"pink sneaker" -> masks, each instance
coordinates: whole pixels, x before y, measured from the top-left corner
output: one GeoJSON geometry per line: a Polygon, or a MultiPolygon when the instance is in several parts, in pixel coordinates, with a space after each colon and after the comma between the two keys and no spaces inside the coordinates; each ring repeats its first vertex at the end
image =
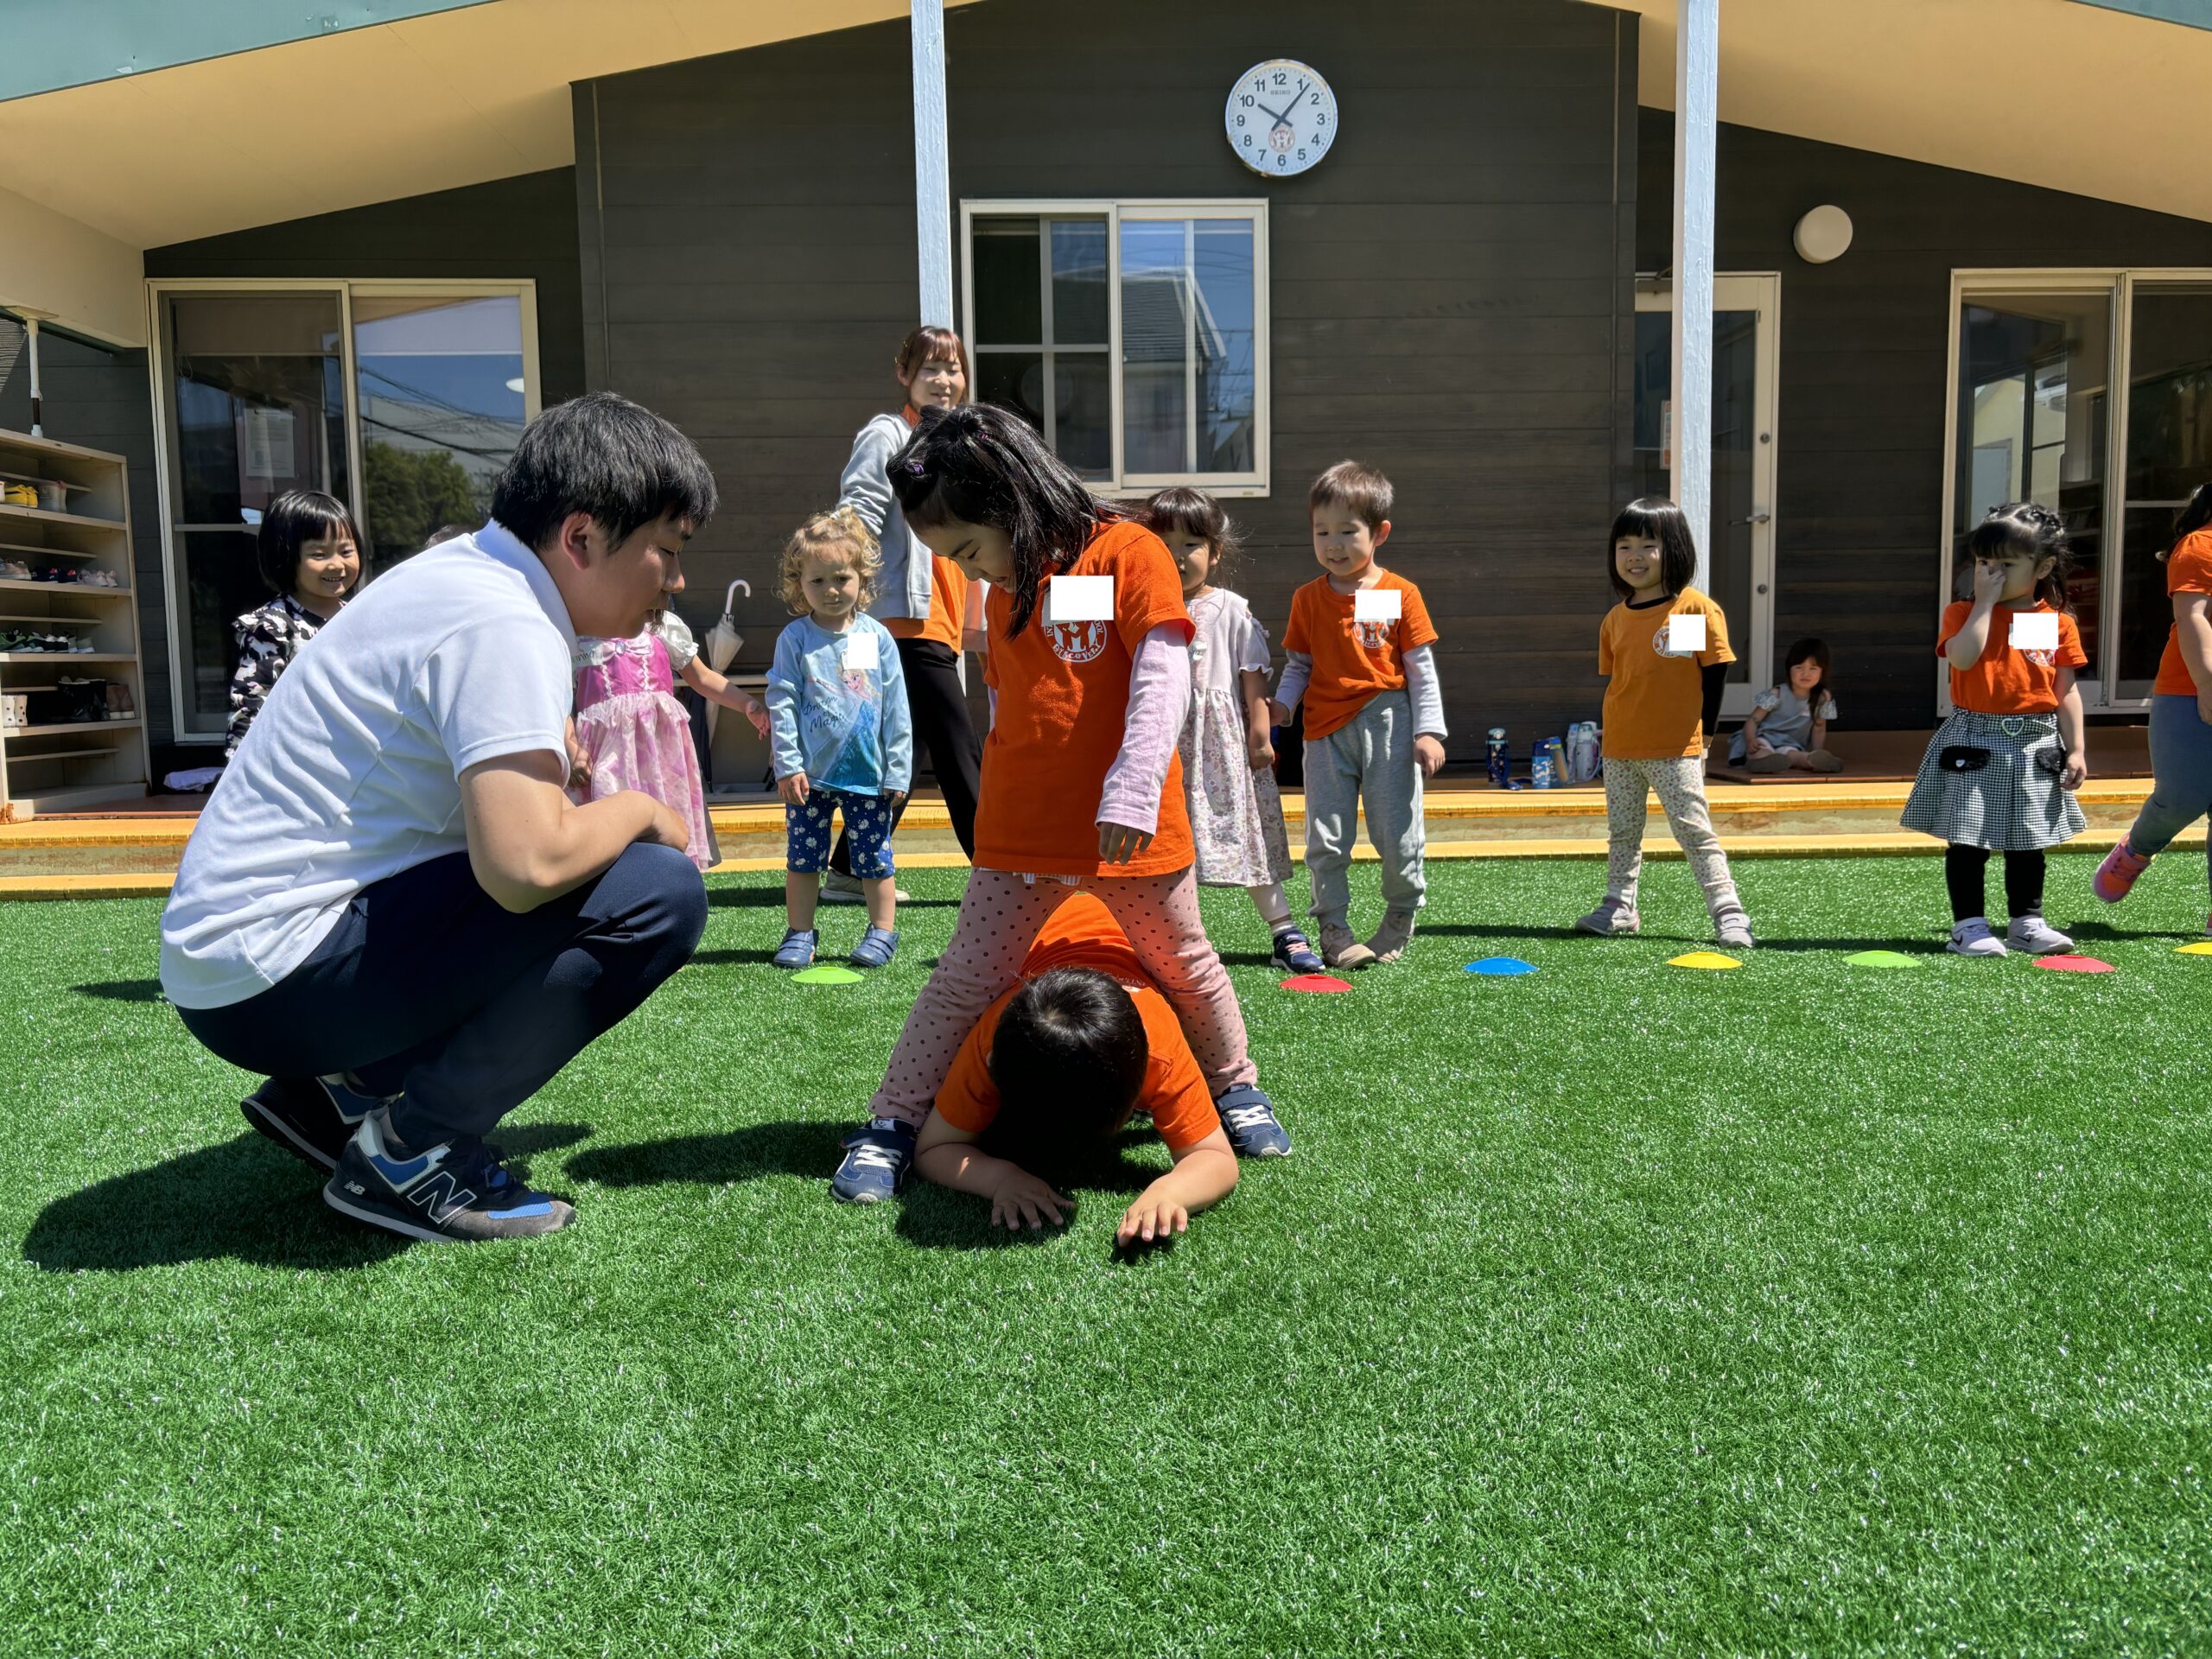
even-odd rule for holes
{"type": "Polygon", "coordinates": [[[2152,859],[2134,853],[2124,836],[2104,859],[2093,877],[2092,887],[2096,898],[2107,904],[2115,904],[2126,898],[2152,859]]]}

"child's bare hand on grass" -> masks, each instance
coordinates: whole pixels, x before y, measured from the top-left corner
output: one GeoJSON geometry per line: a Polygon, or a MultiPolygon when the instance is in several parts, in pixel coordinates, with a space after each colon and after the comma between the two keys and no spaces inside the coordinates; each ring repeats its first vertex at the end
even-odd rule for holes
{"type": "Polygon", "coordinates": [[[1126,1248],[1137,1243],[1147,1244],[1166,1241],[1187,1230],[1190,1212],[1184,1204],[1148,1193],[1141,1195],[1126,1211],[1116,1231],[1116,1246],[1126,1248]]]}
{"type": "Polygon", "coordinates": [[[1063,1224],[1065,1210],[1072,1202],[1029,1172],[1010,1166],[1010,1172],[992,1193],[989,1224],[1002,1225],[1011,1230],[1063,1224]]]}

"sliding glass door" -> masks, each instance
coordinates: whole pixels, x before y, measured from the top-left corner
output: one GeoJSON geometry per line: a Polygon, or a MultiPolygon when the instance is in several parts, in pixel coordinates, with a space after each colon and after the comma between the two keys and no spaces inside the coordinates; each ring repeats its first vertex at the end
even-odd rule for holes
{"type": "Polygon", "coordinates": [[[372,576],[412,554],[448,524],[475,527],[486,515],[491,483],[537,404],[534,296],[528,283],[156,283],[159,454],[168,568],[175,737],[183,742],[219,741],[227,723],[233,620],[270,597],[256,566],[256,522],[272,500],[290,489],[321,490],[348,504],[362,530],[364,565],[372,576]]]}

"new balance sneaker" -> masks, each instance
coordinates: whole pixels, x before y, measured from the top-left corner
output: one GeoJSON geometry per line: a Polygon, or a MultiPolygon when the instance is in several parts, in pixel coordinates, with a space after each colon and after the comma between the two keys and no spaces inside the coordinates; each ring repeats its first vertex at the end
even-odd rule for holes
{"type": "Polygon", "coordinates": [[[1387,963],[1397,962],[1402,957],[1414,934],[1417,918],[1416,912],[1388,910],[1379,931],[1366,942],[1376,962],[1387,963]]]}
{"type": "Polygon", "coordinates": [[[2151,861],[2151,857],[2136,854],[2124,836],[2101,861],[2092,879],[2093,893],[2104,903],[2115,904],[2125,899],[2151,861]]]}
{"type": "Polygon", "coordinates": [[[1577,919],[1575,925],[1580,931],[1601,936],[1630,936],[1640,932],[1640,917],[1635,909],[1618,899],[1610,896],[1593,911],[1577,919]]]}
{"type": "Polygon", "coordinates": [[[875,1117],[842,1141],[846,1154],[832,1179],[833,1197],[842,1202],[871,1203],[890,1199],[902,1184],[912,1161],[917,1128],[894,1118],[875,1117]]]}
{"type": "Polygon", "coordinates": [[[282,1148],[324,1173],[334,1170],[345,1146],[370,1110],[389,1103],[354,1089],[341,1077],[315,1079],[270,1078],[240,1103],[245,1121],[282,1148]]]}
{"type": "Polygon", "coordinates": [[[1346,925],[1334,922],[1324,924],[1321,929],[1320,950],[1327,966],[1353,971],[1367,968],[1376,960],[1374,951],[1367,945],[1358,941],[1346,925]]]}
{"type": "Polygon", "coordinates": [[[1952,931],[1947,948],[1949,952],[1974,957],[2002,957],[2009,954],[2005,942],[1994,937],[1986,918],[1976,917],[1958,923],[1952,931]]]}
{"type": "Polygon", "coordinates": [[[1325,972],[1327,965],[1314,949],[1308,937],[1295,925],[1289,925],[1274,934],[1272,960],[1276,967],[1291,975],[1318,975],[1325,972]]]}
{"type": "Polygon", "coordinates": [[[386,1113],[370,1113],[347,1143],[323,1192],[327,1205],[352,1218],[404,1236],[434,1242],[459,1242],[539,1236],[563,1229],[573,1220],[574,1208],[565,1201],[533,1191],[503,1167],[500,1150],[475,1137],[461,1138],[417,1151],[403,1147],[391,1135],[386,1113]]]}
{"type": "Polygon", "coordinates": [[[1292,1152],[1290,1138],[1276,1117],[1268,1097],[1255,1084],[1234,1085],[1221,1095],[1215,1103],[1225,1132],[1237,1156],[1249,1159],[1286,1157],[1292,1152]]]}
{"type": "Polygon", "coordinates": [[[2041,914],[2031,912],[2010,918],[2005,941],[2008,949],[2035,956],[2050,955],[2071,950],[2075,942],[2071,938],[2050,926],[2041,914]]]}

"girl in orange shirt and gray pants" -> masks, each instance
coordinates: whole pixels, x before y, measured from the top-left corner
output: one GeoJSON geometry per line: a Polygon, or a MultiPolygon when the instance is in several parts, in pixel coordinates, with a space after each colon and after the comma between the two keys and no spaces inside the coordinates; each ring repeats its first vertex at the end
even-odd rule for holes
{"type": "Polygon", "coordinates": [[[1754,943],[1750,924],[1710,819],[1703,787],[1705,747],[1719,709],[1727,664],[1734,660],[1720,607],[1691,585],[1696,554],[1685,517],[1673,501],[1643,497],[1618,514],[1610,536],[1607,565],[1610,583],[1622,598],[1601,624],[1599,671],[1611,677],[1602,710],[1602,753],[1610,840],[1609,884],[1605,901],[1576,923],[1583,931],[1602,935],[1633,934],[1641,929],[1637,900],[1648,798],[1654,791],[1702,889],[1719,944],[1744,950],[1754,943]]]}
{"type": "Polygon", "coordinates": [[[1099,895],[1186,1031],[1232,1143],[1242,1156],[1282,1155],[1290,1145],[1257,1083],[1236,995],[1203,927],[1177,743],[1190,699],[1189,622],[1173,559],[1160,538],[1091,493],[1016,415],[973,405],[925,412],[913,440],[891,463],[892,485],[907,524],[931,552],[991,584],[986,680],[998,701],[985,747],[972,872],[952,938],[908,1017],[865,1125],[848,1139],[832,1191],[842,1200],[869,1203],[891,1197],[912,1165],[915,1139],[964,1038],[994,1000],[1018,982],[1022,962],[1044,924],[1079,887],[1099,895]]]}

